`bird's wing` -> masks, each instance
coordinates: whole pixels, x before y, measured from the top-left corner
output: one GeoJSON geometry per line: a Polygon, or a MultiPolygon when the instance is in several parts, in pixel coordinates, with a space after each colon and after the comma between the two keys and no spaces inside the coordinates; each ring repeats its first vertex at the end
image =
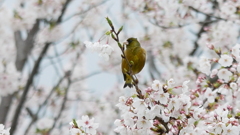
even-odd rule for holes
{"type": "Polygon", "coordinates": [[[124,81],[126,80],[126,72],[125,74],[126,70],[125,72],[126,68],[125,70],[126,64],[127,64],[125,59],[122,59],[122,68],[121,66],[122,70],[124,81]]]}

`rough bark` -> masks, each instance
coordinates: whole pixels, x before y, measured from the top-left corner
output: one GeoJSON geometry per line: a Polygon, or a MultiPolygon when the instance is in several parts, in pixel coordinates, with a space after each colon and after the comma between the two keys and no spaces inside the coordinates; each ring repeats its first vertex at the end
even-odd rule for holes
{"type": "Polygon", "coordinates": [[[1,109],[0,114],[0,122],[1,124],[5,124],[8,112],[9,112],[10,106],[12,102],[13,94],[9,95],[4,97],[3,96],[1,100],[0,111],[1,109]]]}
{"type": "Polygon", "coordinates": [[[18,71],[22,71],[23,68],[27,60],[27,58],[31,51],[33,47],[34,43],[34,39],[39,30],[39,26],[40,20],[36,20],[36,22],[31,30],[29,31],[28,36],[25,41],[22,39],[21,32],[19,31],[14,32],[15,41],[15,45],[17,50],[17,54],[15,64],[18,71]]]}

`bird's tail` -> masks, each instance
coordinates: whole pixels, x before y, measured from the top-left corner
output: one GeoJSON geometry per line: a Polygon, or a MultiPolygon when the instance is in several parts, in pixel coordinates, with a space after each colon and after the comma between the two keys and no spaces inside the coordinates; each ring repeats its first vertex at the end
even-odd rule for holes
{"type": "Polygon", "coordinates": [[[126,75],[125,78],[125,83],[123,87],[124,88],[128,86],[130,88],[131,88],[133,87],[132,80],[131,76],[127,75],[129,74],[124,74],[126,75]]]}
{"type": "Polygon", "coordinates": [[[124,88],[128,86],[130,88],[132,88],[134,86],[130,83],[125,82],[124,87],[122,88],[124,88]]]}

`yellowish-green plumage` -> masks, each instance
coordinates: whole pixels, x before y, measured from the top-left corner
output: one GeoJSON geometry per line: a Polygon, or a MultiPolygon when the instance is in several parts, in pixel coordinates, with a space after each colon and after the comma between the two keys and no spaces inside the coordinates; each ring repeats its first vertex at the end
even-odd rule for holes
{"type": "MultiPolygon", "coordinates": [[[[130,38],[126,41],[128,41],[128,44],[126,48],[125,53],[126,57],[128,60],[132,65],[132,75],[134,75],[140,72],[143,68],[145,64],[146,58],[146,51],[141,47],[139,42],[138,42],[137,38],[130,38]]],[[[131,76],[128,74],[129,70],[129,67],[127,62],[125,58],[123,58],[122,61],[122,72],[124,77],[125,85],[124,83],[124,88],[128,86],[129,87],[131,88],[133,86],[132,82],[133,83],[131,76]]]]}

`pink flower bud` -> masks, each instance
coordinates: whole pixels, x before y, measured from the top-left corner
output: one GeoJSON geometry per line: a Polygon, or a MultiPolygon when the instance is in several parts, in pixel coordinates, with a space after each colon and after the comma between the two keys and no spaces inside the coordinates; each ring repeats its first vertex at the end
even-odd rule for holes
{"type": "Polygon", "coordinates": [[[232,67],[231,66],[230,71],[235,72],[236,72],[236,69],[232,67]]]}
{"type": "Polygon", "coordinates": [[[225,83],[224,82],[222,79],[218,79],[217,82],[221,83],[225,83]]]}
{"type": "Polygon", "coordinates": [[[228,105],[227,108],[230,112],[233,108],[232,106],[228,105]]]}
{"type": "Polygon", "coordinates": [[[212,50],[214,49],[214,45],[210,43],[207,43],[207,47],[212,50]]]}
{"type": "Polygon", "coordinates": [[[125,104],[127,105],[131,105],[133,103],[133,99],[132,98],[128,98],[125,104]]]}
{"type": "Polygon", "coordinates": [[[216,75],[218,73],[218,69],[213,69],[212,72],[213,75],[216,75]]]}
{"type": "Polygon", "coordinates": [[[194,95],[190,95],[190,98],[193,99],[196,97],[194,95]]]}
{"type": "Polygon", "coordinates": [[[156,126],[160,124],[161,123],[157,120],[154,120],[153,125],[156,126]]]}
{"type": "Polygon", "coordinates": [[[199,78],[198,80],[197,78],[196,83],[196,84],[200,84],[201,83],[199,78]]]}
{"type": "Polygon", "coordinates": [[[236,64],[232,64],[233,69],[234,68],[237,68],[238,65],[236,64]]]}
{"type": "Polygon", "coordinates": [[[209,31],[210,29],[210,27],[204,27],[205,32],[206,31],[209,31]]]}
{"type": "Polygon", "coordinates": [[[150,94],[153,90],[152,91],[151,87],[149,87],[145,90],[146,92],[146,93],[150,94]]]}
{"type": "Polygon", "coordinates": [[[217,58],[213,58],[212,61],[217,63],[218,61],[218,59],[217,58]]]}
{"type": "Polygon", "coordinates": [[[218,71],[217,69],[213,69],[210,75],[211,78],[213,78],[217,75],[218,71]]]}
{"type": "Polygon", "coordinates": [[[180,111],[180,114],[185,114],[185,111],[181,110],[183,111],[180,111]]]}

